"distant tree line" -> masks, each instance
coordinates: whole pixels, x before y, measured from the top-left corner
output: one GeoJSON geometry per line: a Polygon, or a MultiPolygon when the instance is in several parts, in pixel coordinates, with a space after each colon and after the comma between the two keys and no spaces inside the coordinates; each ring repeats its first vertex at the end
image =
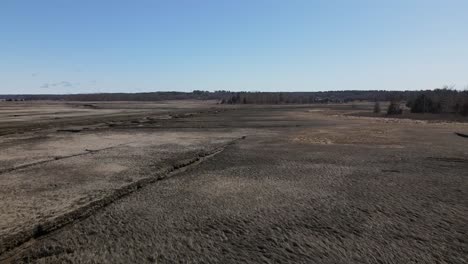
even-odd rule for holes
{"type": "MultiPolygon", "coordinates": [[[[53,100],[76,101],[150,101],[173,100],[195,99],[200,100],[217,100],[221,104],[301,104],[324,103],[342,103],[354,101],[373,101],[378,102],[389,101],[393,103],[392,113],[400,113],[399,103],[404,101],[413,113],[456,113],[464,115],[468,115],[468,91],[459,91],[455,90],[450,87],[444,87],[440,89],[417,91],[351,90],[334,91],[312,92],[233,92],[224,90],[220,90],[212,92],[200,90],[196,90],[192,92],[160,92],[138,93],[105,93],[83,94],[53,95],[55,94],[33,95],[0,95],[0,100],[53,100]]],[[[374,112],[380,112],[380,105],[375,107],[374,112]]]]}
{"type": "Polygon", "coordinates": [[[230,104],[300,104],[323,103],[341,103],[355,101],[387,101],[395,99],[403,100],[413,94],[415,91],[378,91],[344,90],[342,91],[310,92],[240,92],[216,91],[221,97],[221,103],[230,104]]]}
{"type": "Polygon", "coordinates": [[[343,103],[353,101],[375,101],[374,110],[375,113],[381,113],[379,101],[391,101],[386,114],[395,115],[402,114],[401,102],[406,102],[412,113],[454,113],[468,116],[468,91],[459,91],[445,87],[440,89],[419,91],[342,91],[320,92],[284,92],[286,93],[249,92],[225,93],[221,100],[221,104],[300,104],[323,103],[343,103]]]}
{"type": "Polygon", "coordinates": [[[412,113],[455,113],[460,114],[466,116],[468,115],[468,91],[457,91],[446,87],[442,89],[437,89],[429,91],[425,91],[408,99],[406,105],[410,108],[412,113]]]}
{"type": "Polygon", "coordinates": [[[63,95],[53,94],[19,95],[0,95],[0,99],[9,100],[21,99],[26,100],[51,100],[74,101],[152,101],[173,100],[196,99],[206,100],[207,99],[219,99],[209,92],[197,91],[193,91],[192,93],[180,92],[159,92],[137,93],[103,93],[81,94],[67,94],[63,95]]]}
{"type": "Polygon", "coordinates": [[[215,99],[225,103],[234,104],[299,104],[316,103],[345,102],[361,100],[388,101],[392,99],[397,99],[402,100],[418,94],[416,91],[395,91],[373,90],[368,91],[356,90],[331,91],[319,92],[233,92],[224,90],[220,90],[212,92],[199,90],[191,92],[158,92],[136,93],[103,93],[81,94],[36,94],[32,95],[24,94],[17,95],[13,94],[7,95],[0,95],[0,99],[19,100],[53,100],[76,101],[149,101],[172,100],[194,99],[205,100],[215,99]]]}

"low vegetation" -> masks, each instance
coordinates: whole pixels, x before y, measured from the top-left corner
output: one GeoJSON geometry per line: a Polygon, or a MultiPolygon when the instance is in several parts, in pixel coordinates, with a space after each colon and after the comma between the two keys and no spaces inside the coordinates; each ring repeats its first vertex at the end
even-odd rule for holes
{"type": "Polygon", "coordinates": [[[380,102],[376,101],[374,105],[374,107],[373,112],[376,113],[380,113],[381,111],[380,102]]]}
{"type": "Polygon", "coordinates": [[[394,101],[392,101],[388,107],[387,111],[387,115],[401,115],[403,111],[402,110],[400,104],[400,102],[394,101]]]}

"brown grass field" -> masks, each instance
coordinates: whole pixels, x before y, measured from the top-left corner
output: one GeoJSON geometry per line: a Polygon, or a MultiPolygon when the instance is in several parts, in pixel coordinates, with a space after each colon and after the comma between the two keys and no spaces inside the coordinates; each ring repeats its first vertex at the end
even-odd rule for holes
{"type": "Polygon", "coordinates": [[[170,101],[160,102],[0,102],[0,263],[11,263],[306,263],[468,263],[468,139],[457,136],[453,132],[468,133],[468,123],[450,122],[414,115],[398,119],[371,115],[373,104],[285,105],[219,105],[211,101],[170,101]]]}

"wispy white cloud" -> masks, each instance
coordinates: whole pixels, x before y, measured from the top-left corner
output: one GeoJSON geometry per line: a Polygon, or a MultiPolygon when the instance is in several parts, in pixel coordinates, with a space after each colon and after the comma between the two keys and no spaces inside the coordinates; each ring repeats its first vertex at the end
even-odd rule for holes
{"type": "Polygon", "coordinates": [[[46,83],[40,86],[40,88],[49,88],[54,87],[63,88],[67,88],[74,87],[79,85],[79,83],[74,83],[67,81],[60,81],[62,82],[50,83],[46,83]]]}

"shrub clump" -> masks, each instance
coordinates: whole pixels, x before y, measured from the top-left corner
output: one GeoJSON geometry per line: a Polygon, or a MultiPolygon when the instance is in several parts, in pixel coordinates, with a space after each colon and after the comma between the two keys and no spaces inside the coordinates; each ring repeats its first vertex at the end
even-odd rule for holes
{"type": "Polygon", "coordinates": [[[395,101],[392,101],[388,107],[387,111],[387,115],[401,115],[403,111],[400,106],[400,103],[395,101]]]}
{"type": "Polygon", "coordinates": [[[381,113],[381,109],[380,104],[377,100],[374,105],[373,112],[376,113],[381,113]]]}
{"type": "Polygon", "coordinates": [[[442,105],[441,101],[437,102],[430,97],[424,94],[420,94],[415,100],[410,103],[411,112],[414,113],[440,113],[442,110],[442,105]]]}
{"type": "Polygon", "coordinates": [[[464,116],[468,116],[468,99],[465,98],[464,100],[460,100],[460,101],[456,103],[454,108],[455,112],[460,114],[464,116]]]}

